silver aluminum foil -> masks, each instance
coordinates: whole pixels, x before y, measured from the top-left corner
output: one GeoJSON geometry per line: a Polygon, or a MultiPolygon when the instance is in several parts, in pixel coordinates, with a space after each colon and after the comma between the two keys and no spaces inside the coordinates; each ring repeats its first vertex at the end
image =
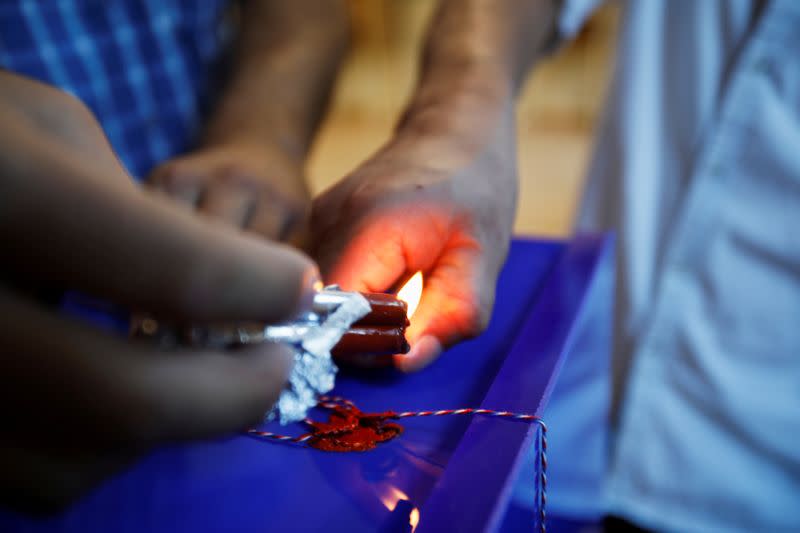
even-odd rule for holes
{"type": "Polygon", "coordinates": [[[315,295],[312,311],[291,322],[266,326],[258,323],[245,323],[208,326],[193,326],[177,329],[167,327],[146,316],[136,317],[132,324],[132,336],[155,339],[164,349],[184,345],[221,349],[232,346],[265,342],[280,342],[293,347],[295,351],[295,364],[286,387],[282,392],[277,403],[266,415],[267,420],[278,418],[283,425],[304,419],[309,409],[316,405],[318,396],[326,393],[333,389],[338,369],[332,360],[331,351],[351,325],[369,313],[371,308],[367,299],[359,293],[341,291],[335,286],[329,286],[315,295]]]}
{"type": "MultiPolygon", "coordinates": [[[[316,405],[318,396],[327,393],[333,389],[338,369],[332,359],[331,351],[351,325],[369,313],[371,308],[366,298],[358,292],[343,293],[348,296],[317,325],[307,325],[296,327],[295,335],[299,342],[293,343],[296,349],[295,364],[290,376],[287,386],[281,394],[277,403],[267,416],[268,419],[279,418],[282,425],[304,419],[309,409],[316,405]]],[[[266,329],[288,326],[268,326],[266,329]]]]}

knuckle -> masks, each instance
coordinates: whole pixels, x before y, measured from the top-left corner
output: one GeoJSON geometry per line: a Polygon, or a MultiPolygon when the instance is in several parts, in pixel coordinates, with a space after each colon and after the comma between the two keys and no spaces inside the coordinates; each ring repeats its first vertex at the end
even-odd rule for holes
{"type": "Polygon", "coordinates": [[[173,162],[169,162],[158,169],[157,180],[168,189],[176,189],[187,184],[191,181],[191,174],[187,166],[181,161],[175,161],[173,162]]]}
{"type": "Polygon", "coordinates": [[[263,188],[263,184],[247,166],[237,162],[229,162],[222,165],[213,172],[215,182],[222,187],[231,188],[246,188],[252,191],[263,188]]]}
{"type": "Polygon", "coordinates": [[[470,308],[466,315],[465,325],[466,333],[470,336],[475,336],[483,332],[488,326],[490,320],[491,310],[479,305],[477,305],[470,308]]]}
{"type": "Polygon", "coordinates": [[[492,301],[481,295],[477,295],[465,305],[462,318],[462,328],[463,332],[466,337],[474,337],[485,331],[489,324],[491,317],[492,305],[492,301]]]}

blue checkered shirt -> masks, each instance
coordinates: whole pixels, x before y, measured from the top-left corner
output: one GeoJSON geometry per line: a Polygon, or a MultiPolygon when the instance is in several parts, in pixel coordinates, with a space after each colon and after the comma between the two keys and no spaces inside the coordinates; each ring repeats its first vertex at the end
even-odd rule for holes
{"type": "Polygon", "coordinates": [[[227,41],[223,16],[228,0],[0,0],[0,67],[58,87],[76,96],[88,105],[99,119],[112,145],[130,173],[139,180],[155,165],[191,147],[214,92],[215,81],[220,79],[218,68],[227,41]]]}

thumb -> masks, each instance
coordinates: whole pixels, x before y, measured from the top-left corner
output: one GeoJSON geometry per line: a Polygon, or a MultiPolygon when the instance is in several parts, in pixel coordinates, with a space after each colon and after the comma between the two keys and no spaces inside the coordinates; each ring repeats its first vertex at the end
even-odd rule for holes
{"type": "Polygon", "coordinates": [[[462,340],[476,336],[484,330],[488,324],[494,300],[495,276],[488,274],[476,257],[474,252],[469,250],[459,250],[443,258],[432,273],[427,278],[421,301],[406,333],[411,349],[407,354],[396,354],[395,366],[407,372],[420,370],[434,361],[444,349],[462,340]]]}

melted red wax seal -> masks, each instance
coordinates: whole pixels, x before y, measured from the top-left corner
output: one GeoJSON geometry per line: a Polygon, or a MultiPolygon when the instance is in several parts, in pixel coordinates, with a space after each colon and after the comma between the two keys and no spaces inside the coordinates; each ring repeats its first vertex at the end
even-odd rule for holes
{"type": "Polygon", "coordinates": [[[308,425],[312,428],[311,437],[307,442],[308,445],[319,450],[335,452],[361,452],[374,449],[379,443],[389,441],[402,433],[403,429],[399,424],[387,421],[394,416],[394,412],[376,413],[364,413],[352,404],[331,406],[332,412],[327,422],[307,421],[308,425]]]}

